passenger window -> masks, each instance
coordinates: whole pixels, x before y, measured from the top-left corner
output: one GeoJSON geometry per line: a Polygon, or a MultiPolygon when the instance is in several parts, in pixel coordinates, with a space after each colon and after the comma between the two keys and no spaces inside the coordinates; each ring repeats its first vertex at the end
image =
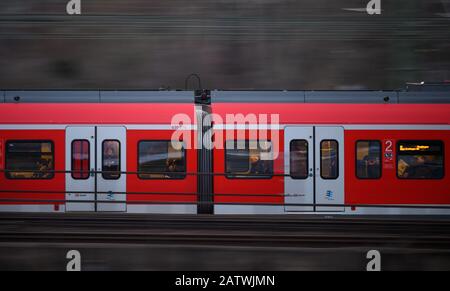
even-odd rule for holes
{"type": "Polygon", "coordinates": [[[88,179],[90,174],[89,168],[90,166],[90,144],[88,140],[74,140],[72,143],[71,175],[73,179],[78,180],[88,179]]]}
{"type": "Polygon", "coordinates": [[[290,174],[293,179],[308,179],[308,167],[309,169],[308,160],[308,142],[305,140],[292,140],[290,143],[290,174]]]}
{"type": "Polygon", "coordinates": [[[226,174],[227,178],[271,178],[273,175],[273,164],[272,143],[269,141],[259,141],[261,142],[253,141],[227,141],[225,154],[226,156],[226,174]]]}
{"type": "Polygon", "coordinates": [[[444,176],[444,147],[442,141],[399,141],[397,147],[397,176],[401,179],[442,179],[444,176]]]}
{"type": "Polygon", "coordinates": [[[226,159],[227,173],[246,173],[250,172],[250,151],[246,145],[245,141],[238,141],[234,146],[232,141],[227,141],[226,146],[226,159]]]}
{"type": "Polygon", "coordinates": [[[8,179],[52,179],[54,176],[54,156],[53,143],[49,141],[12,141],[6,143],[6,170],[5,174],[8,179]]]}
{"type": "Polygon", "coordinates": [[[141,179],[184,179],[186,176],[186,161],[184,145],[182,142],[174,141],[141,141],[138,146],[138,158],[139,162],[138,169],[138,177],[141,179]]]}
{"type": "Polygon", "coordinates": [[[361,179],[379,179],[381,176],[381,145],[380,141],[358,141],[356,144],[356,176],[361,179]]]}
{"type": "Polygon", "coordinates": [[[121,176],[120,148],[120,142],[116,140],[105,140],[102,144],[102,175],[103,179],[108,180],[118,180],[121,176]]]}
{"type": "Polygon", "coordinates": [[[337,179],[339,175],[339,170],[338,143],[336,140],[322,140],[320,148],[321,170],[321,175],[322,179],[337,179]]]}

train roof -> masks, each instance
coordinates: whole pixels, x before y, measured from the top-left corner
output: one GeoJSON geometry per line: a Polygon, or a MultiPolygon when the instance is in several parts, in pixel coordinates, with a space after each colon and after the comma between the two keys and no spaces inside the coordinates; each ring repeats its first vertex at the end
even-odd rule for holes
{"type": "MultiPolygon", "coordinates": [[[[358,104],[450,104],[450,86],[418,86],[410,85],[406,90],[374,91],[351,90],[345,91],[285,91],[281,90],[265,91],[249,90],[227,91],[218,90],[210,91],[211,103],[327,103],[358,104]]],[[[79,90],[5,90],[0,92],[0,103],[191,103],[195,103],[196,91],[191,91],[130,90],[91,90],[87,91],[79,90]]]]}

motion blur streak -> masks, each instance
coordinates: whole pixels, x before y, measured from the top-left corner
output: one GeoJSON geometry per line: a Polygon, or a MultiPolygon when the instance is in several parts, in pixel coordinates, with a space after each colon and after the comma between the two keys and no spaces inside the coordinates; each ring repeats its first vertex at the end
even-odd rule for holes
{"type": "Polygon", "coordinates": [[[96,0],[82,1],[82,15],[68,16],[66,12],[67,1],[55,0],[17,0],[0,2],[0,88],[171,88],[184,88],[185,77],[194,72],[201,75],[204,87],[226,89],[391,89],[403,87],[406,81],[442,81],[450,79],[450,33],[449,0],[382,1],[382,15],[368,15],[363,9],[369,1],[357,0],[330,1],[322,0],[271,0],[249,1],[227,0],[214,1],[204,0],[153,0],[96,0]]]}

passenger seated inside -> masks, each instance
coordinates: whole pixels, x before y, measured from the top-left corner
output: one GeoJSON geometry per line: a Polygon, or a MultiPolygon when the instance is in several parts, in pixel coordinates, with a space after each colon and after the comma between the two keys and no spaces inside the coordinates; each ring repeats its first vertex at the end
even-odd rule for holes
{"type": "Polygon", "coordinates": [[[168,159],[166,163],[166,173],[165,178],[179,179],[183,178],[183,174],[178,174],[183,171],[182,170],[179,164],[180,164],[180,160],[174,159],[168,159]]]}
{"type": "Polygon", "coordinates": [[[361,179],[377,179],[381,177],[381,167],[380,163],[381,157],[381,143],[377,141],[358,141],[356,145],[357,161],[357,177],[361,179]]]}
{"type": "Polygon", "coordinates": [[[138,155],[139,159],[138,170],[138,175],[140,179],[184,179],[186,169],[183,145],[179,143],[175,146],[173,146],[173,142],[169,141],[144,141],[139,143],[139,151],[138,155]]]}
{"type": "Polygon", "coordinates": [[[370,156],[366,156],[364,157],[364,161],[367,171],[367,177],[377,177],[379,174],[379,166],[380,166],[379,162],[380,162],[378,157],[374,158],[368,157],[370,156]]]}
{"type": "Polygon", "coordinates": [[[399,147],[397,173],[399,178],[404,179],[440,179],[444,177],[444,146],[442,142],[438,141],[422,141],[418,142],[414,141],[404,142],[399,143],[399,147]]]}
{"type": "Polygon", "coordinates": [[[271,161],[262,161],[259,155],[253,155],[251,156],[250,157],[250,174],[261,175],[270,175],[272,174],[272,170],[271,161]]]}
{"type": "Polygon", "coordinates": [[[52,168],[49,160],[48,160],[43,159],[36,162],[36,167],[37,171],[35,172],[33,172],[32,177],[38,179],[46,179],[51,177],[52,175],[52,173],[48,172],[52,168]]]}
{"type": "Polygon", "coordinates": [[[410,166],[404,159],[400,159],[398,162],[398,167],[397,165],[398,171],[398,177],[401,178],[407,178],[407,170],[410,166]]]}
{"type": "Polygon", "coordinates": [[[437,165],[432,156],[426,156],[420,155],[418,156],[405,157],[399,161],[398,173],[400,178],[426,179],[427,178],[440,178],[442,175],[442,168],[437,165]],[[409,158],[409,160],[405,161],[406,158],[409,158]]]}
{"type": "Polygon", "coordinates": [[[119,145],[117,141],[107,141],[104,143],[103,160],[103,165],[102,174],[104,178],[109,179],[118,179],[120,176],[120,174],[119,145]]]}

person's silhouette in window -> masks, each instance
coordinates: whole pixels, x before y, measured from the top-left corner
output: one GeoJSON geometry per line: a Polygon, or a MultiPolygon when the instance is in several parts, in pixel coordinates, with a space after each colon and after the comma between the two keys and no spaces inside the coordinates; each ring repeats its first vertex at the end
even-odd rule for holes
{"type": "Polygon", "coordinates": [[[51,168],[51,166],[50,161],[46,160],[41,160],[37,162],[37,167],[38,171],[33,174],[33,177],[36,178],[45,179],[51,177],[52,173],[48,172],[51,168]]]}
{"type": "Polygon", "coordinates": [[[268,160],[264,160],[263,162],[259,156],[255,155],[250,157],[251,168],[250,169],[250,174],[257,176],[264,175],[271,175],[273,171],[272,166],[272,161],[268,160]]]}
{"type": "Polygon", "coordinates": [[[120,173],[117,173],[119,170],[118,145],[116,142],[107,142],[105,145],[103,160],[103,172],[104,170],[103,176],[112,179],[120,177],[120,173]]]}
{"type": "Polygon", "coordinates": [[[166,176],[167,178],[178,179],[183,177],[183,174],[180,174],[182,171],[180,164],[180,160],[174,159],[168,159],[167,162],[166,172],[166,176]]]}
{"type": "Polygon", "coordinates": [[[365,156],[364,159],[364,164],[366,165],[367,173],[367,177],[370,178],[378,177],[379,175],[379,170],[378,172],[379,166],[379,160],[377,157],[373,158],[374,157],[365,156]]]}

